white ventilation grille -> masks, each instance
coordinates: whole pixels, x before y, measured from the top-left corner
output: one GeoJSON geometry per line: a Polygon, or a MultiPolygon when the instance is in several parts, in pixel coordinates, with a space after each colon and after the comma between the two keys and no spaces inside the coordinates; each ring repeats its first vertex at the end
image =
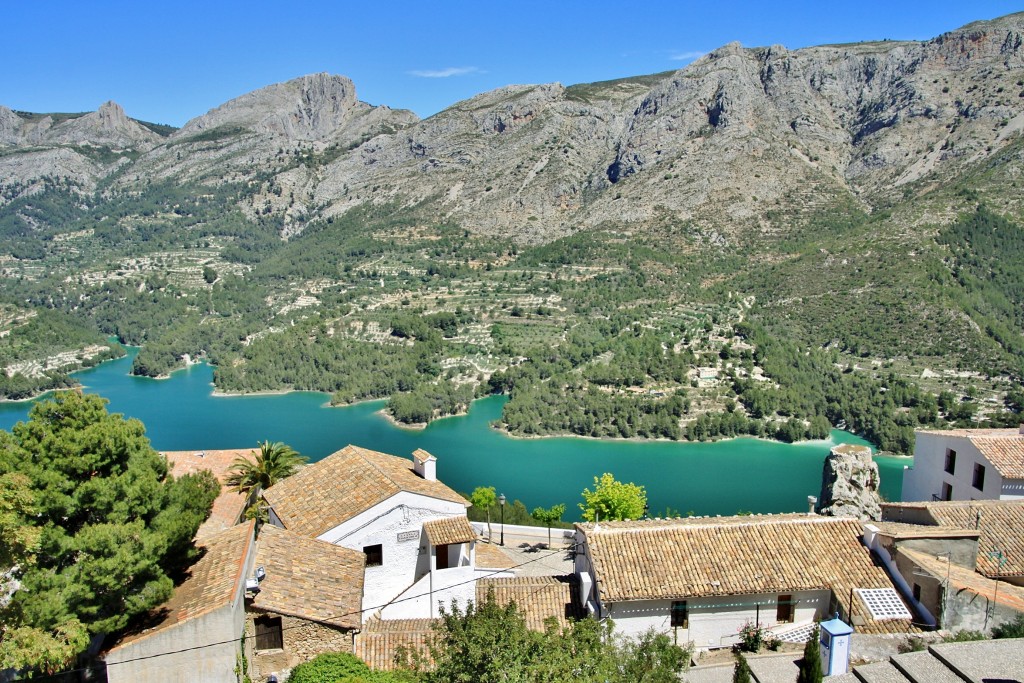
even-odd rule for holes
{"type": "Polygon", "coordinates": [[[868,608],[873,619],[877,621],[891,619],[911,619],[911,614],[895,590],[891,588],[873,589],[858,589],[856,591],[868,608]]]}

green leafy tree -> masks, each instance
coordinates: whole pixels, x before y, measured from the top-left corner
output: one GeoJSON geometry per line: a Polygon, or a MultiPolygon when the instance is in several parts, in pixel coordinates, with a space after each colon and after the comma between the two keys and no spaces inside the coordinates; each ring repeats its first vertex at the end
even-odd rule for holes
{"type": "MultiPolygon", "coordinates": [[[[31,480],[25,475],[15,472],[0,474],[0,576],[6,571],[30,559],[40,543],[41,530],[30,523],[29,519],[35,512],[34,498],[31,488],[31,480]]],[[[3,582],[0,578],[0,591],[3,591],[3,582]]]]}
{"type": "Polygon", "coordinates": [[[471,603],[463,611],[454,603],[451,610],[444,610],[429,648],[435,667],[424,676],[427,683],[448,683],[453,681],[491,683],[518,681],[544,683],[603,683],[607,681],[624,681],[648,683],[676,683],[688,663],[692,653],[674,645],[666,635],[648,631],[635,638],[616,638],[611,623],[585,618],[560,628],[555,620],[549,620],[543,633],[527,629],[523,614],[514,603],[497,605],[492,591],[478,605],[471,603]]]}
{"type": "Polygon", "coordinates": [[[621,680],[642,683],[677,683],[680,679],[680,675],[688,666],[693,652],[674,645],[668,635],[650,629],[634,639],[626,639],[616,647],[617,651],[615,657],[622,672],[621,680]]]}
{"type": "Polygon", "coordinates": [[[503,606],[496,604],[492,589],[485,600],[477,604],[470,602],[463,611],[455,601],[449,610],[442,607],[440,623],[436,628],[436,637],[429,648],[436,667],[426,676],[429,683],[445,683],[459,681],[482,683],[496,683],[500,681],[522,680],[524,670],[537,659],[541,646],[540,634],[527,629],[523,615],[514,602],[503,606]]]}
{"type": "Polygon", "coordinates": [[[295,473],[301,465],[305,463],[306,459],[289,446],[279,442],[272,443],[268,441],[259,443],[259,451],[253,460],[242,456],[236,458],[229,469],[226,481],[227,486],[245,495],[255,489],[266,490],[279,481],[295,473]]]}
{"type": "Polygon", "coordinates": [[[90,637],[86,627],[76,619],[70,619],[49,630],[28,626],[4,626],[0,643],[0,666],[20,671],[33,670],[46,674],[54,674],[64,669],[80,653],[85,650],[88,645],[90,637]]]}
{"type": "Polygon", "coordinates": [[[173,586],[172,577],[196,557],[191,539],[209,512],[220,486],[209,471],[176,479],[169,475],[167,461],[151,448],[142,423],[107,413],[104,398],[67,391],[33,406],[28,421],[17,424],[11,432],[0,432],[0,474],[22,473],[33,496],[32,514],[21,517],[35,529],[23,530],[22,537],[39,535],[32,560],[21,563],[16,571],[20,587],[0,611],[0,668],[58,670],[84,649],[91,635],[119,630],[169,597],[173,586]]]}
{"type": "Polygon", "coordinates": [[[557,504],[547,509],[540,507],[535,508],[531,514],[532,517],[547,527],[548,533],[548,548],[551,548],[551,526],[560,520],[565,511],[565,504],[557,504]]]}
{"type": "Polygon", "coordinates": [[[492,534],[490,512],[491,508],[495,505],[497,500],[495,487],[491,486],[489,487],[477,487],[472,493],[470,497],[471,505],[475,508],[486,511],[486,517],[488,529],[488,540],[492,540],[492,534]]]}
{"type": "Polygon", "coordinates": [[[627,483],[616,481],[611,473],[604,473],[600,478],[594,477],[594,490],[584,489],[582,495],[584,502],[579,505],[585,521],[636,519],[640,518],[645,510],[647,498],[645,488],[633,483],[627,483]]]}
{"type": "Polygon", "coordinates": [[[804,645],[803,657],[800,662],[797,683],[821,683],[823,678],[822,665],[820,656],[819,641],[819,628],[816,624],[804,645]]]}
{"type": "Polygon", "coordinates": [[[742,653],[737,653],[732,679],[732,683],[751,683],[751,671],[748,663],[745,657],[742,653]]]}

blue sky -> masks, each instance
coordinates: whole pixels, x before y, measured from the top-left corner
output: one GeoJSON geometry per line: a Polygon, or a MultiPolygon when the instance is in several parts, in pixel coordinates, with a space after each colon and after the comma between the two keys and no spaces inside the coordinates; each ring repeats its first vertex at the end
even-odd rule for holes
{"type": "Polygon", "coordinates": [[[1011,2],[979,0],[815,2],[677,2],[535,1],[503,2],[393,2],[389,3],[225,1],[137,2],[77,0],[4,3],[4,38],[0,43],[0,103],[15,109],[42,112],[93,110],[110,98],[120,103],[131,117],[178,126],[228,99],[271,83],[321,71],[346,75],[354,80],[360,100],[429,115],[474,94],[513,83],[578,83],[660,72],[682,67],[704,52],[735,40],[748,47],[777,44],[792,48],[828,43],[886,39],[927,39],[975,20],[993,18],[1022,9],[1011,2]]]}

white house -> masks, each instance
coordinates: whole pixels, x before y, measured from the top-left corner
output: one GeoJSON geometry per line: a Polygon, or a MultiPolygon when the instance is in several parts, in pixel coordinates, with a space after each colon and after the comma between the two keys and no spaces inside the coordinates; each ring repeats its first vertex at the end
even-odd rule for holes
{"type": "Polygon", "coordinates": [[[376,615],[386,620],[436,617],[439,605],[474,598],[474,580],[485,572],[476,563],[476,535],[466,518],[467,500],[436,479],[436,457],[417,449],[412,462],[407,459],[349,445],[324,459],[310,465],[264,492],[264,497],[270,508],[270,522],[277,527],[365,553],[366,565],[363,589],[363,621],[376,615]]]}
{"type": "Polygon", "coordinates": [[[677,643],[693,642],[700,649],[729,646],[737,642],[740,629],[749,623],[784,634],[837,612],[853,622],[859,631],[873,633],[904,632],[910,629],[910,614],[886,572],[874,564],[869,550],[861,542],[862,528],[858,520],[790,514],[613,522],[576,525],[578,548],[575,565],[581,601],[592,615],[612,618],[620,631],[632,635],[651,629],[672,634],[677,643]],[[875,608],[881,597],[895,609],[887,614],[875,608]]]}
{"type": "Polygon", "coordinates": [[[905,469],[902,496],[905,501],[1008,499],[1024,499],[1024,425],[1019,429],[982,429],[920,430],[916,432],[913,468],[905,469]]]}

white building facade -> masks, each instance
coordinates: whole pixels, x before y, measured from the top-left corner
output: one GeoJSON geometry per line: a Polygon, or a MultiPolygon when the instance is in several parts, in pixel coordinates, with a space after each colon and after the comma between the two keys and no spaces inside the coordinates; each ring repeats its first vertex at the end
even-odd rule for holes
{"type": "Polygon", "coordinates": [[[922,430],[916,432],[913,467],[905,470],[902,497],[904,501],[914,502],[1024,499],[1024,426],[1020,429],[992,429],[922,430]]]}
{"type": "Polygon", "coordinates": [[[349,445],[263,493],[270,507],[271,524],[366,554],[362,607],[364,622],[375,616],[386,619],[428,618],[438,615],[440,606],[456,601],[464,602],[474,597],[474,580],[480,572],[476,569],[476,534],[466,518],[467,501],[436,478],[436,458],[422,450],[414,452],[414,461],[349,445]]]}

